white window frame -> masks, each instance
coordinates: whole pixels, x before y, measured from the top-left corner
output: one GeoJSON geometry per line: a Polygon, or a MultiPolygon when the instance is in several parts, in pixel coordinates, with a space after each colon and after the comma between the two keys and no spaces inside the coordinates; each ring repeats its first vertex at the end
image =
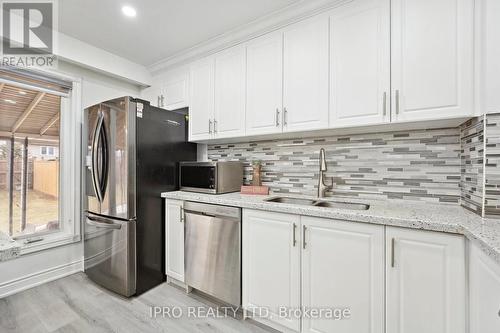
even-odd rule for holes
{"type": "Polygon", "coordinates": [[[81,226],[82,216],[81,211],[82,199],[82,137],[83,111],[81,97],[82,79],[53,71],[41,70],[49,75],[73,82],[71,91],[67,94],[22,84],[1,78],[0,81],[28,89],[41,91],[66,97],[61,99],[59,159],[60,163],[59,186],[59,231],[54,231],[16,237],[14,238],[22,244],[21,255],[27,254],[81,241],[81,226]]]}

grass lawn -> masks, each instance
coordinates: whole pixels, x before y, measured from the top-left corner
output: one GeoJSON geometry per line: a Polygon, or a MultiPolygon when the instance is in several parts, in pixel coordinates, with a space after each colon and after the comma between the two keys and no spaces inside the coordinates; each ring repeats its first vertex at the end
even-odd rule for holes
{"type": "MultiPolygon", "coordinates": [[[[26,222],[28,227],[34,227],[46,224],[51,221],[58,221],[58,200],[38,192],[29,190],[27,197],[27,203],[26,222]]],[[[8,191],[4,190],[0,190],[0,230],[7,234],[9,230],[9,210],[8,191]]],[[[21,204],[20,191],[14,191],[14,235],[20,233],[21,215],[21,204]]]]}

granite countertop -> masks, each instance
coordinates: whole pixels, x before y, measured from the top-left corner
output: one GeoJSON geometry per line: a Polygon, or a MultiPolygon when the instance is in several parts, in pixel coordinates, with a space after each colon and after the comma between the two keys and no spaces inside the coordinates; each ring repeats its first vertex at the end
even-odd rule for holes
{"type": "Polygon", "coordinates": [[[19,256],[21,248],[21,244],[13,240],[7,235],[1,232],[0,233],[0,262],[3,261],[11,259],[16,257],[19,256]]]}
{"type": "Polygon", "coordinates": [[[357,210],[341,209],[268,202],[264,200],[274,197],[283,196],[318,199],[306,196],[274,194],[265,196],[257,195],[245,195],[238,193],[230,193],[217,195],[180,191],[162,193],[161,197],[165,198],[222,205],[261,210],[327,218],[384,225],[460,234],[464,235],[478,246],[500,265],[500,220],[485,219],[459,206],[412,202],[406,202],[402,200],[370,200],[338,197],[320,199],[344,202],[365,203],[371,205],[368,210],[357,210]]]}

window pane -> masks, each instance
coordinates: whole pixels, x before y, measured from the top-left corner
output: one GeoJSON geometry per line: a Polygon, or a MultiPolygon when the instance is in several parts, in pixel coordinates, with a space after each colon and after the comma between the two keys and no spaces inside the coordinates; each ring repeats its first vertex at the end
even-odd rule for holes
{"type": "Polygon", "coordinates": [[[59,156],[59,125],[61,102],[62,97],[46,93],[39,100],[40,92],[34,90],[22,89],[26,94],[19,94],[19,88],[6,84],[0,94],[8,94],[15,103],[2,103],[4,97],[0,96],[0,131],[4,133],[10,131],[17,120],[24,111],[34,100],[39,99],[34,109],[20,125],[15,133],[23,133],[22,137],[15,135],[14,146],[14,163],[11,163],[10,155],[11,137],[0,137],[0,230],[13,236],[22,236],[56,231],[60,229],[59,204],[59,179],[60,175],[59,156]],[[11,169],[13,178],[12,189],[10,189],[10,183],[11,169]]]}

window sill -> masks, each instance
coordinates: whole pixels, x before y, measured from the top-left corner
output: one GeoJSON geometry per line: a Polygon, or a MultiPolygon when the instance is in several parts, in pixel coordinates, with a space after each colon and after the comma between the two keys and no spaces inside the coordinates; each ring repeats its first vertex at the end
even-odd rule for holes
{"type": "Polygon", "coordinates": [[[25,244],[24,245],[23,240],[18,240],[22,245],[20,254],[21,256],[53,248],[70,244],[80,242],[82,236],[73,234],[63,233],[55,233],[49,235],[43,236],[43,240],[38,242],[25,244]]]}

